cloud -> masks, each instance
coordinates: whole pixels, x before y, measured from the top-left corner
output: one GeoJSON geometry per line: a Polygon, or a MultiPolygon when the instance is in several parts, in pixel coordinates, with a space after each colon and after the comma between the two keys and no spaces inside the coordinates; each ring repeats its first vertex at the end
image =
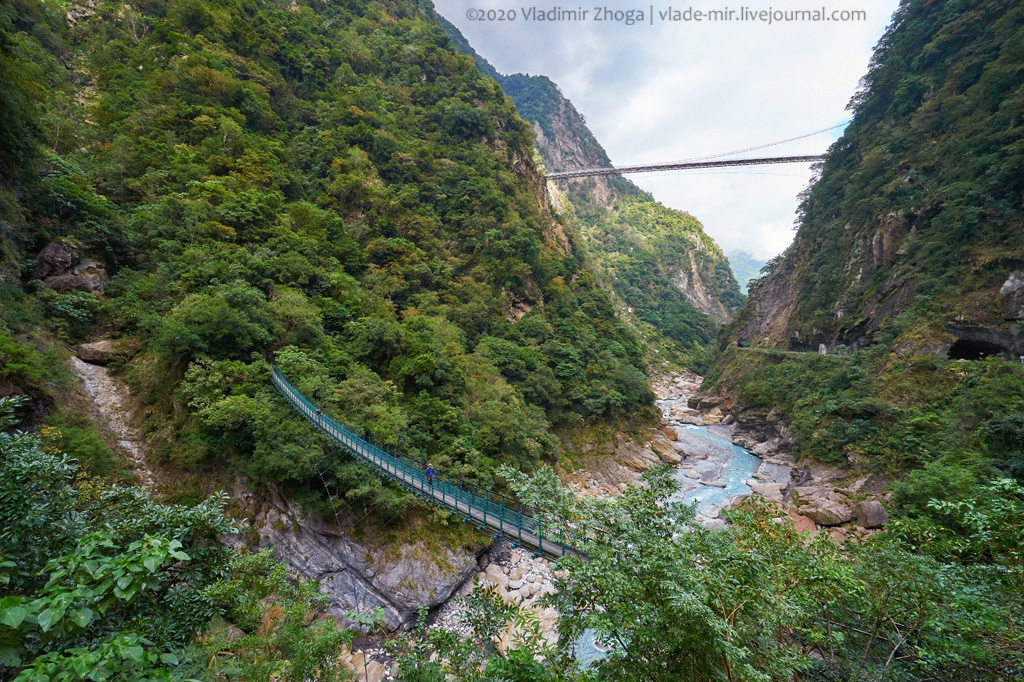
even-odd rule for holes
{"type": "MultiPolygon", "coordinates": [[[[438,11],[461,29],[475,49],[503,73],[526,73],[549,76],[587,119],[587,123],[617,165],[681,159],[734,150],[796,136],[842,122],[850,117],[845,108],[866,70],[871,51],[887,25],[899,0],[692,0],[654,4],[655,13],[668,9],[781,9],[864,10],[868,18],[864,22],[718,23],[645,23],[630,26],[613,22],[526,22],[522,10],[534,5],[543,10],[557,6],[549,0],[536,5],[510,0],[434,0],[438,11]],[[468,9],[514,9],[518,15],[515,21],[469,21],[466,15],[468,9]]],[[[782,251],[792,238],[798,197],[812,176],[808,165],[786,165],[701,173],[685,172],[631,177],[665,205],[693,213],[726,251],[745,251],[765,260],[782,251]]],[[[781,155],[822,153],[839,134],[835,131],[764,151],[781,155]]],[[[614,10],[643,9],[649,22],[650,1],[610,0],[599,5],[614,10]]],[[[561,8],[594,11],[594,6],[568,3],[561,8]]]]}

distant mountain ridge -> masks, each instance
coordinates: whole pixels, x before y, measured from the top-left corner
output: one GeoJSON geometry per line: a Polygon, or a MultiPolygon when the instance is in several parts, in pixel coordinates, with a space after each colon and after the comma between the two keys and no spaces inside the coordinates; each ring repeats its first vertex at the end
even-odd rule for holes
{"type": "Polygon", "coordinates": [[[738,283],[742,293],[747,294],[749,281],[758,277],[761,269],[767,263],[744,252],[735,251],[728,254],[728,259],[738,283]]]}

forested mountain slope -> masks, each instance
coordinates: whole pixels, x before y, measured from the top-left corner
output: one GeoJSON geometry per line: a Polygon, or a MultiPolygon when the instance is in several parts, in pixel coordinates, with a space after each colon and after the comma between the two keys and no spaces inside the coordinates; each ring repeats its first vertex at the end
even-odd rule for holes
{"type": "Polygon", "coordinates": [[[302,489],[315,476],[314,461],[326,462],[349,503],[381,503],[373,513],[390,515],[406,502],[336,452],[324,453],[321,440],[276,397],[267,379],[272,357],[301,389],[361,431],[451,473],[488,482],[497,461],[529,469],[556,448],[551,423],[613,422],[650,403],[639,337],[621,321],[584,263],[571,227],[548,212],[543,178],[532,161],[533,133],[495,82],[457,52],[433,17],[406,0],[336,3],[259,0],[147,0],[129,5],[18,0],[4,4],[2,81],[3,223],[2,352],[19,359],[0,370],[6,392],[45,398],[59,390],[61,368],[44,354],[54,339],[70,344],[105,336],[118,340],[116,361],[145,403],[148,438],[160,444],[162,457],[186,468],[228,470],[302,489]]]}
{"type": "MultiPolygon", "coordinates": [[[[699,221],[689,214],[667,208],[624,177],[598,177],[557,181],[570,203],[589,254],[595,264],[605,287],[617,301],[620,314],[633,323],[657,352],[651,361],[670,360],[701,372],[709,366],[708,346],[713,343],[720,323],[726,321],[744,301],[728,262],[718,245],[705,234],[699,221]]],[[[608,155],[586,125],[586,120],[548,77],[520,74],[502,75],[473,49],[454,25],[440,19],[458,49],[473,57],[480,71],[496,79],[515,103],[519,115],[534,127],[536,148],[546,168],[557,171],[612,165],[608,155]]]]}
{"type": "Polygon", "coordinates": [[[861,91],[852,99],[853,122],[829,151],[816,182],[804,196],[796,240],[761,279],[752,281],[748,303],[726,334],[709,389],[744,406],[770,411],[792,423],[796,452],[832,462],[895,472],[928,463],[967,467],[980,474],[994,466],[1024,477],[1024,370],[1019,361],[1024,348],[1024,208],[1024,7],[1007,1],[942,2],[903,1],[875,53],[861,91]],[[829,353],[828,357],[785,355],[744,350],[736,345],[829,353]]]}

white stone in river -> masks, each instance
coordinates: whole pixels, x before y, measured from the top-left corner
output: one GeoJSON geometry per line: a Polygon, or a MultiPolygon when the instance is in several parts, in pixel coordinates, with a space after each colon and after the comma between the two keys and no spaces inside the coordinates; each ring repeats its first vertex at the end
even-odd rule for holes
{"type": "Polygon", "coordinates": [[[685,472],[685,477],[692,479],[700,479],[700,474],[696,471],[691,469],[686,471],[685,472]]]}
{"type": "Polygon", "coordinates": [[[719,488],[726,488],[727,484],[722,481],[702,481],[703,485],[719,488]]]}

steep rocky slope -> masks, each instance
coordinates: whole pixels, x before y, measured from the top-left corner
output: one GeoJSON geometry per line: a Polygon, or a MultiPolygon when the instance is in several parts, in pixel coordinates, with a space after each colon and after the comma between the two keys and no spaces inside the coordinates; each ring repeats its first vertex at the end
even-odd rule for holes
{"type": "MultiPolygon", "coordinates": [[[[557,205],[569,207],[605,288],[614,298],[620,315],[637,326],[656,351],[650,361],[671,360],[702,372],[708,365],[707,346],[714,340],[719,324],[728,320],[744,300],[728,263],[720,248],[704,232],[699,221],[687,213],[665,207],[624,177],[598,177],[564,180],[550,186],[557,205]],[[569,200],[559,205],[560,195],[569,200]]],[[[519,114],[534,127],[536,150],[547,169],[557,171],[612,165],[608,155],[588,127],[584,117],[548,77],[521,74],[501,75],[469,45],[458,29],[442,18],[441,22],[459,50],[473,57],[481,72],[496,79],[515,103],[519,114]]]]}
{"type": "Polygon", "coordinates": [[[748,303],[720,340],[721,354],[698,402],[720,401],[753,425],[767,415],[780,444],[822,461],[897,474],[922,464],[964,466],[982,477],[994,469],[1024,476],[1024,441],[1021,355],[1024,351],[1024,287],[1024,211],[1020,205],[1024,185],[1024,69],[1024,10],[1019,3],[995,0],[969,4],[905,0],[878,45],[861,91],[852,100],[853,120],[821,165],[820,178],[803,197],[799,228],[792,246],[767,266],[767,275],[751,281],[748,303]]]}
{"type": "Polygon", "coordinates": [[[821,177],[803,200],[800,228],[793,244],[751,292],[749,303],[732,333],[735,340],[798,350],[865,346],[875,341],[878,332],[913,310],[918,320],[899,329],[897,344],[909,349],[971,358],[994,354],[1015,360],[1024,350],[1020,267],[1024,262],[1020,200],[1024,178],[1021,172],[1020,7],[1007,2],[986,2],[967,9],[959,3],[904,2],[876,51],[861,92],[853,100],[855,118],[822,164],[821,177]]]}

